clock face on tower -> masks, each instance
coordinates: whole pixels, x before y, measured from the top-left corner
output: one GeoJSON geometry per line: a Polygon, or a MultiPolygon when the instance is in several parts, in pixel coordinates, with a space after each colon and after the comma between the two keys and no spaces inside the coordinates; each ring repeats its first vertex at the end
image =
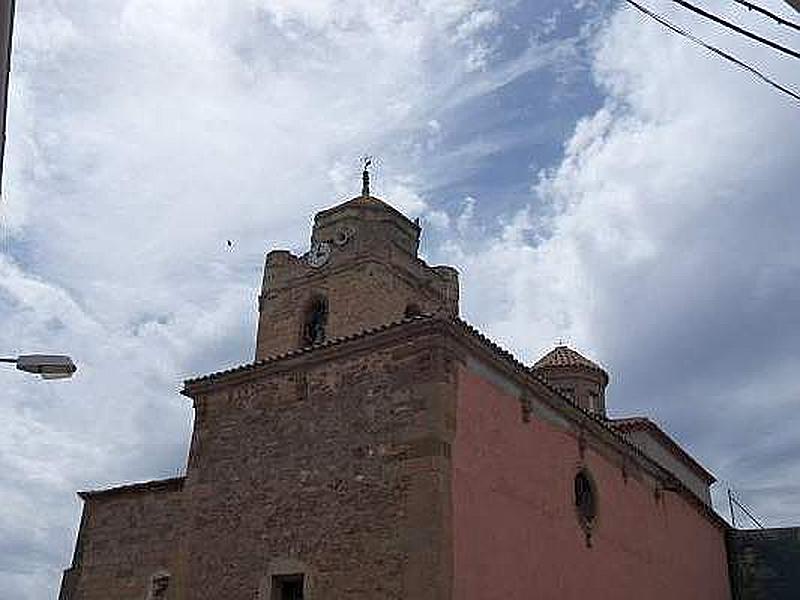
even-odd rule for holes
{"type": "Polygon", "coordinates": [[[324,241],[313,243],[306,259],[308,264],[313,267],[319,267],[325,264],[329,259],[331,252],[331,247],[329,243],[324,241]]]}
{"type": "Polygon", "coordinates": [[[346,244],[355,234],[355,229],[350,226],[344,226],[339,229],[336,233],[336,235],[333,241],[338,246],[342,246],[346,244]]]}

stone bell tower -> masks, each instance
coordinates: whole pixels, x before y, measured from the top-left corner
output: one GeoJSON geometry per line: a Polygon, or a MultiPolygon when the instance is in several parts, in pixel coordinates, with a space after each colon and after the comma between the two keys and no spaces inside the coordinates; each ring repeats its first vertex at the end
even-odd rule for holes
{"type": "Polygon", "coordinates": [[[259,319],[256,349],[256,360],[352,334],[420,313],[441,313],[458,316],[459,287],[457,270],[446,266],[431,267],[418,257],[420,226],[369,192],[369,172],[364,168],[362,195],[316,214],[312,231],[310,250],[300,257],[283,250],[272,251],[267,255],[259,304],[259,319]]]}

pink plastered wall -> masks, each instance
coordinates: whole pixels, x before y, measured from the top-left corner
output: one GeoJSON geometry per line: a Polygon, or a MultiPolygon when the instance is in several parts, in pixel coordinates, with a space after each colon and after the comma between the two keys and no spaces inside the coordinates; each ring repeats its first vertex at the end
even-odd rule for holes
{"type": "Polygon", "coordinates": [[[730,599],[723,531],[676,492],[665,492],[656,500],[653,483],[633,474],[623,479],[620,464],[587,447],[582,461],[575,435],[532,415],[530,422],[522,422],[519,400],[465,368],[460,372],[456,434],[453,462],[454,600],[638,599],[647,600],[726,600],[730,599]],[[578,521],[573,500],[573,476],[582,465],[588,468],[597,486],[598,512],[590,549],[578,521]]]}

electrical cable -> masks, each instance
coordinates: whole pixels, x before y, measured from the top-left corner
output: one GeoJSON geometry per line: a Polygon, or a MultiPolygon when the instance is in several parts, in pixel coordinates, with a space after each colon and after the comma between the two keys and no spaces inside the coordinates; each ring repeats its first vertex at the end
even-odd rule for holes
{"type": "Polygon", "coordinates": [[[739,26],[729,22],[684,0],[672,0],[672,1],[685,8],[719,24],[736,32],[795,58],[800,59],[800,52],[794,50],[776,43],[768,39],[753,33],[739,26]]]}
{"type": "Polygon", "coordinates": [[[759,528],[764,529],[764,525],[756,518],[744,503],[740,501],[734,496],[732,496],[732,500],[739,508],[743,510],[745,514],[749,517],[751,521],[755,523],[759,528]]]}
{"type": "Polygon", "coordinates": [[[760,13],[771,18],[780,24],[794,29],[800,31],[800,24],[789,21],[761,7],[745,0],[732,0],[732,1],[749,9],[760,13]]]}
{"type": "Polygon", "coordinates": [[[749,518],[749,519],[761,529],[765,529],[765,527],[754,515],[750,508],[742,501],[738,499],[729,484],[728,485],[727,495],[729,504],[731,523],[735,528],[736,524],[736,518],[734,509],[734,505],[738,506],[749,518]]]}
{"type": "Polygon", "coordinates": [[[749,72],[757,78],[800,102],[800,94],[778,83],[762,73],[757,69],[747,64],[728,53],[705,42],[688,32],[675,25],[666,19],[639,4],[634,0],[623,0],[641,12],[676,33],[705,48],[711,52],[735,64],[741,68],[749,72]]]}

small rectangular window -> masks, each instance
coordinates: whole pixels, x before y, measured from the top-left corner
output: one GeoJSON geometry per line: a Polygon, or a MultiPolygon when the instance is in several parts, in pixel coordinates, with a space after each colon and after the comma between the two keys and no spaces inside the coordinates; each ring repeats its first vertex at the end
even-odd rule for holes
{"type": "Polygon", "coordinates": [[[165,600],[167,597],[167,593],[170,582],[170,575],[167,573],[157,573],[151,577],[151,583],[149,592],[147,596],[148,600],[165,600]]]}
{"type": "Polygon", "coordinates": [[[272,596],[270,600],[304,600],[304,574],[290,574],[288,575],[274,575],[272,578],[272,596]]]}

